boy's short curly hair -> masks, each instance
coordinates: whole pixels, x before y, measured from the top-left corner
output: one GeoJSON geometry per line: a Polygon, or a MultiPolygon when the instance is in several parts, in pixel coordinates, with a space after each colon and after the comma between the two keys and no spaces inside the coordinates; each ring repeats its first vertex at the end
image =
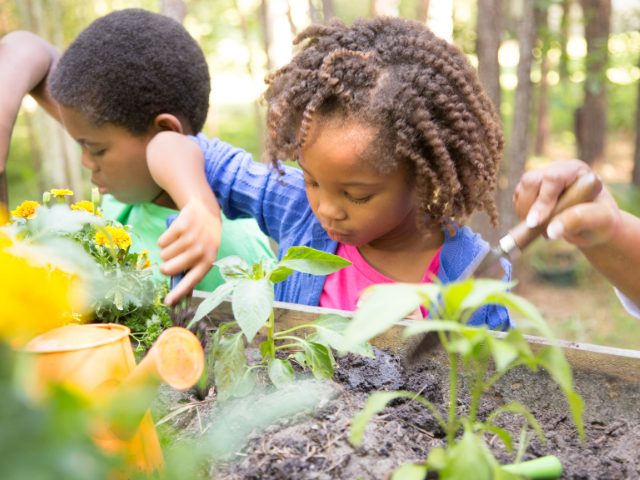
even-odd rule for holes
{"type": "Polygon", "coordinates": [[[268,75],[265,81],[268,87],[262,98],[268,108],[265,159],[279,170],[279,160],[298,160],[298,148],[303,146],[314,115],[322,122],[333,118],[363,123],[379,130],[371,152],[390,152],[373,156],[379,169],[384,172],[406,165],[415,179],[418,196],[418,225],[443,225],[450,219],[463,224],[476,209],[486,211],[495,227],[498,215],[492,194],[496,187],[496,176],[504,145],[499,116],[483,90],[475,70],[457,47],[436,36],[423,23],[401,18],[378,17],[374,19],[357,19],[349,28],[338,18],[325,25],[312,25],[297,35],[294,44],[307,41],[289,64],[268,75]]]}
{"type": "Polygon", "coordinates": [[[158,114],[167,113],[183,116],[189,123],[194,133],[200,132],[204,124],[209,106],[210,78],[207,64],[203,52],[197,43],[179,23],[169,17],[139,9],[129,9],[114,12],[96,20],[77,37],[62,56],[50,78],[50,90],[55,100],[62,105],[78,110],[96,127],[108,122],[125,128],[135,135],[145,134],[154,119],[158,114]]]}

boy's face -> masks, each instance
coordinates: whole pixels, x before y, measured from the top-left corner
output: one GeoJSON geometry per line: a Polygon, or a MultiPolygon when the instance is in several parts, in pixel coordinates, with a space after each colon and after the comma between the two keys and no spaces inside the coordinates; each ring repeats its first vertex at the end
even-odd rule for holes
{"type": "Polygon", "coordinates": [[[142,136],[134,136],[125,128],[108,123],[96,128],[89,123],[82,114],[76,110],[59,106],[60,114],[64,126],[71,136],[80,144],[82,152],[81,157],[82,164],[92,172],[91,182],[98,187],[101,194],[109,193],[118,201],[129,204],[138,204],[152,201],[162,193],[162,189],[155,183],[148,169],[146,158],[146,147],[156,132],[150,132],[142,136]]]}
{"type": "Polygon", "coordinates": [[[313,212],[331,239],[347,245],[358,246],[394,242],[417,230],[415,213],[416,209],[415,188],[408,172],[401,168],[387,174],[380,174],[369,161],[362,157],[377,132],[372,128],[357,124],[338,125],[332,122],[320,126],[314,119],[304,146],[300,150],[300,165],[304,173],[307,196],[313,212]]]}

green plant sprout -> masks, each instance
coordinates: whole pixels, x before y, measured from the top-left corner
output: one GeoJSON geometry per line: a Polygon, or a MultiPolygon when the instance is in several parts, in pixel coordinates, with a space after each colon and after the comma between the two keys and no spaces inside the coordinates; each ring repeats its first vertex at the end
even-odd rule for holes
{"type": "Polygon", "coordinates": [[[283,259],[277,263],[271,259],[249,266],[240,256],[229,256],[215,263],[225,281],[200,304],[187,329],[203,318],[221,303],[227,295],[232,294],[232,308],[236,322],[221,324],[213,335],[207,364],[212,365],[219,399],[224,402],[232,395],[239,397],[248,395],[253,388],[255,381],[252,370],[259,368],[267,368],[269,377],[276,387],[293,381],[295,375],[289,360],[295,361],[305,368],[309,368],[317,379],[332,378],[335,361],[331,348],[343,353],[347,351],[373,357],[373,350],[367,341],[354,343],[348,350],[343,347],[343,335],[350,322],[345,318],[336,314],[322,315],[313,322],[276,333],[273,309],[274,295],[274,285],[285,280],[295,271],[313,275],[327,275],[351,264],[343,258],[307,247],[291,247],[283,259]],[[268,338],[258,346],[263,359],[260,364],[247,367],[243,337],[250,343],[262,327],[267,327],[268,338]],[[292,348],[301,350],[291,354],[284,360],[276,358],[276,351],[292,348]],[[316,330],[305,338],[291,335],[297,330],[311,328],[316,330]],[[236,324],[241,328],[240,332],[224,336],[228,329],[236,324]],[[286,341],[283,345],[276,346],[276,341],[286,341]]]}
{"type": "Polygon", "coordinates": [[[431,320],[413,323],[404,330],[404,338],[436,331],[450,361],[450,392],[448,410],[444,416],[426,399],[409,391],[379,392],[369,396],[365,408],[353,418],[350,441],[357,446],[361,445],[366,425],[374,415],[382,412],[390,401],[399,398],[410,398],[420,402],[433,414],[446,435],[446,448],[433,448],[424,464],[405,464],[394,472],[392,479],[424,479],[428,472],[438,472],[440,479],[514,479],[522,477],[502,469],[484,441],[484,433],[491,432],[501,440],[509,452],[513,455],[513,440],[508,432],[494,423],[502,412],[521,414],[543,443],[544,437],[540,425],[525,406],[515,401],[496,409],[483,421],[478,420],[478,406],[483,394],[508,371],[522,365],[536,372],[539,367],[544,368],[558,384],[566,397],[580,438],[584,441],[583,400],[574,390],[572,370],[559,347],[548,346],[535,355],[517,329],[505,332],[492,332],[486,327],[466,326],[475,311],[487,304],[501,305],[513,309],[531,321],[544,336],[551,338],[551,332],[534,306],[525,300],[508,292],[512,284],[493,280],[468,280],[459,283],[414,285],[408,284],[378,285],[371,288],[370,295],[358,311],[344,335],[343,348],[348,349],[352,346],[368,340],[390,328],[420,306],[429,307],[431,320]],[[458,410],[458,384],[459,366],[467,377],[471,399],[467,415],[462,415],[458,410]]]}

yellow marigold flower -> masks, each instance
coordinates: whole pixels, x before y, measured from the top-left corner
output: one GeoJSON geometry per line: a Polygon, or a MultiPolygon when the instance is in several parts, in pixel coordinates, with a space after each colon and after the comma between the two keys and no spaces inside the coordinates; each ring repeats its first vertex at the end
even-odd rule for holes
{"type": "Polygon", "coordinates": [[[11,212],[12,216],[17,217],[26,218],[24,219],[29,219],[36,218],[37,214],[36,210],[41,207],[39,203],[35,201],[25,201],[13,211],[11,212]]]}
{"type": "Polygon", "coordinates": [[[150,263],[149,256],[150,252],[148,250],[144,249],[143,250],[141,254],[139,254],[139,255],[137,263],[137,268],[142,270],[151,266],[151,261],[150,263]],[[143,260],[145,261],[144,265],[142,265],[143,260]]]}
{"type": "Polygon", "coordinates": [[[73,195],[73,193],[71,190],[67,189],[53,189],[49,192],[53,195],[57,197],[68,195],[73,195]]]}
{"type": "Polygon", "coordinates": [[[78,211],[83,211],[87,212],[91,214],[94,214],[94,209],[95,211],[95,215],[101,217],[102,217],[102,214],[96,209],[95,208],[93,203],[89,201],[84,200],[72,205],[71,206],[72,209],[78,211]]]}
{"type": "MultiPolygon", "coordinates": [[[[128,233],[122,228],[118,228],[110,226],[105,226],[106,230],[111,236],[115,245],[123,249],[125,249],[132,245],[131,239],[128,233]]],[[[97,244],[102,245],[110,246],[112,244],[107,236],[101,230],[95,235],[94,239],[97,244]]]]}
{"type": "Polygon", "coordinates": [[[63,273],[58,271],[48,272],[43,268],[30,267],[25,260],[0,251],[0,305],[2,305],[2,315],[0,315],[0,339],[6,338],[10,339],[18,337],[27,340],[39,332],[48,330],[66,324],[65,313],[72,309],[69,300],[70,283],[63,273]],[[34,294],[37,290],[37,301],[34,301],[34,294]]]}

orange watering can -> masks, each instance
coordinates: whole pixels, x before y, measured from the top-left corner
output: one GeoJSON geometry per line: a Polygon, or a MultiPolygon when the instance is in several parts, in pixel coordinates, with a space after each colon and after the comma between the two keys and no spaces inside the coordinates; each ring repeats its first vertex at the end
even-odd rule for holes
{"type": "Polygon", "coordinates": [[[36,399],[43,394],[47,383],[56,383],[81,393],[89,398],[101,414],[97,419],[94,440],[103,450],[124,456],[127,471],[115,473],[113,478],[126,479],[141,473],[151,476],[156,474],[162,475],[164,471],[163,457],[151,415],[148,409],[162,380],[178,390],[185,390],[193,386],[201,376],[204,366],[204,355],[199,340],[188,330],[178,327],[165,330],[138,366],[135,361],[129,338],[130,328],[116,324],[91,324],[87,325],[71,325],[51,330],[31,340],[23,350],[35,364],[34,375],[27,383],[27,387],[36,399]]]}

